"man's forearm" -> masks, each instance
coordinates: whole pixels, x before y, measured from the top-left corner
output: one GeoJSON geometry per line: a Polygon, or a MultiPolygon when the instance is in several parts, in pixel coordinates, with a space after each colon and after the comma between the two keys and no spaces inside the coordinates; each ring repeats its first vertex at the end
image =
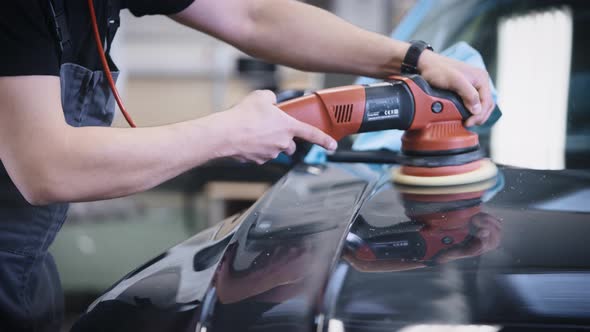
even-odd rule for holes
{"type": "Polygon", "coordinates": [[[116,197],[145,190],[210,159],[231,153],[227,140],[216,115],[182,123],[150,128],[113,128],[91,127],[73,128],[65,123],[60,104],[59,81],[57,77],[40,76],[36,77],[9,77],[0,79],[0,157],[10,176],[27,200],[36,204],[65,201],[83,201],[116,197]]]}
{"type": "Polygon", "coordinates": [[[84,127],[80,128],[64,127],[61,135],[50,135],[53,141],[47,141],[45,146],[25,146],[20,150],[18,158],[13,158],[25,163],[18,165],[7,165],[9,169],[21,168],[12,174],[25,190],[21,190],[33,204],[43,204],[54,202],[86,201],[119,197],[146,190],[159,184],[191,168],[223,154],[224,150],[221,145],[223,132],[214,130],[209,118],[200,119],[171,125],[149,128],[118,128],[84,127]]]}
{"type": "Polygon", "coordinates": [[[96,127],[68,128],[67,134],[63,135],[65,142],[54,151],[53,160],[51,156],[44,157],[45,173],[42,180],[48,191],[45,198],[49,201],[86,201],[124,196],[149,189],[194,167],[223,154],[223,133],[212,126],[209,118],[195,120],[169,125],[150,128],[106,128],[96,127]]]}
{"type": "Polygon", "coordinates": [[[400,71],[402,60],[409,46],[407,43],[393,40],[385,36],[363,30],[324,10],[293,0],[198,0],[183,11],[171,17],[178,22],[212,35],[229,43],[251,55],[265,59],[271,62],[286,65],[303,70],[325,72],[337,72],[378,77],[385,77],[400,71]]]}
{"type": "Polygon", "coordinates": [[[297,1],[253,0],[254,5],[250,9],[249,15],[253,23],[250,32],[250,39],[237,46],[251,54],[274,62],[286,64],[302,70],[340,72],[377,77],[385,77],[400,71],[401,63],[409,45],[403,42],[393,40],[385,36],[363,30],[347,22],[328,12],[297,1]]]}

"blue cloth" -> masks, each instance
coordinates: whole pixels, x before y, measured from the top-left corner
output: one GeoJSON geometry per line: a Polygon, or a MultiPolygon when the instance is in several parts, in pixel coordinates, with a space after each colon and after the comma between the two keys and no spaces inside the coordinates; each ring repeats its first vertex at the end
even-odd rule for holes
{"type": "MultiPolygon", "coordinates": [[[[360,151],[387,149],[393,151],[399,151],[401,147],[401,137],[404,132],[399,130],[387,130],[375,132],[365,133],[358,135],[351,149],[360,151]]],[[[486,69],[483,59],[479,52],[465,42],[459,42],[440,53],[443,55],[469,64],[475,67],[486,69]]],[[[325,149],[314,145],[304,160],[308,163],[324,163],[326,160],[326,153],[325,149]]],[[[371,78],[362,77],[357,80],[357,84],[369,84],[379,81],[371,78]]],[[[500,112],[495,110],[494,113],[488,122],[492,124],[499,118],[500,112]]],[[[497,93],[493,83],[489,80],[492,87],[492,95],[495,102],[497,99],[497,93]]]]}

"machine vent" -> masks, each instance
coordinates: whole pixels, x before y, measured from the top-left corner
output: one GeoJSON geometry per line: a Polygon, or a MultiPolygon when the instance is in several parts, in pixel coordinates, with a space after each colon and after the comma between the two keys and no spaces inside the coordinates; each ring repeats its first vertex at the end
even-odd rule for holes
{"type": "Polygon", "coordinates": [[[353,108],[353,104],[344,104],[342,105],[335,105],[333,108],[334,112],[334,116],[336,120],[337,123],[350,122],[351,120],[353,108]]]}

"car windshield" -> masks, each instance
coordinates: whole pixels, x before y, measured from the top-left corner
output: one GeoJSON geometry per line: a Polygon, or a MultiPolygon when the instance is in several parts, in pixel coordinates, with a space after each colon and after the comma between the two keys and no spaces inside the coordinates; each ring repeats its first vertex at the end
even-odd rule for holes
{"type": "Polygon", "coordinates": [[[590,41],[586,34],[590,27],[590,1],[507,1],[485,0],[478,1],[441,0],[421,2],[429,8],[426,12],[412,11],[399,29],[407,29],[407,25],[415,24],[415,29],[406,37],[430,42],[439,52],[461,41],[465,41],[480,52],[498,91],[498,103],[503,113],[503,117],[490,132],[481,132],[480,137],[483,146],[490,150],[492,157],[497,163],[539,169],[586,168],[590,166],[590,102],[585,93],[590,84],[590,41]]]}

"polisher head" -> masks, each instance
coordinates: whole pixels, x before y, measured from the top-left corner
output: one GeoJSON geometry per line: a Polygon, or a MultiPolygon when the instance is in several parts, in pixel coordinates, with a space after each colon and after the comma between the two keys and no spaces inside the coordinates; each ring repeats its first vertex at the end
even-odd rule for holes
{"type": "Polygon", "coordinates": [[[393,181],[399,184],[418,186],[451,186],[479,182],[494,177],[498,171],[491,161],[484,159],[484,153],[479,147],[479,142],[477,134],[467,130],[460,121],[448,121],[428,124],[424,129],[408,131],[402,136],[402,152],[400,156],[401,167],[395,169],[393,173],[393,181]]]}
{"type": "Polygon", "coordinates": [[[463,125],[461,121],[445,121],[443,122],[436,122],[430,123],[422,129],[406,131],[402,137],[402,152],[409,156],[439,156],[456,155],[473,151],[478,149],[479,143],[477,134],[466,129],[463,125]]]}

